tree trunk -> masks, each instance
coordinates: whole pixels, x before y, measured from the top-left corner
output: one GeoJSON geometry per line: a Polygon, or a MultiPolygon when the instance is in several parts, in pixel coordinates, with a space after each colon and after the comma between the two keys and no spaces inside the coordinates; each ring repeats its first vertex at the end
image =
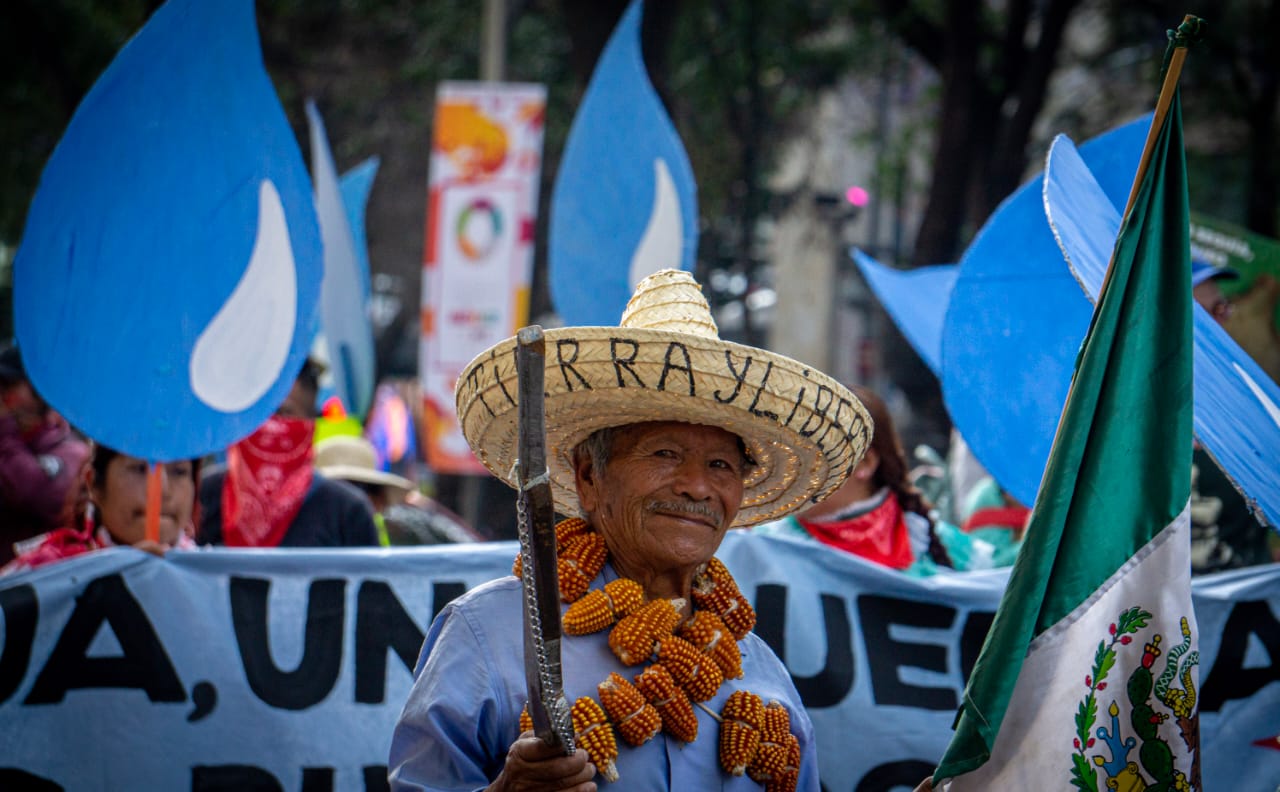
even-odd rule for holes
{"type": "Polygon", "coordinates": [[[980,20],[983,6],[980,0],[957,0],[948,4],[945,51],[942,66],[942,101],[930,194],[910,260],[916,266],[952,262],[958,251],[966,210],[966,200],[972,171],[970,155],[974,147],[976,97],[979,85],[978,67],[980,20]]]}
{"type": "MultiPolygon", "coordinates": [[[[1246,223],[1252,231],[1271,237],[1277,237],[1277,202],[1280,198],[1275,153],[1275,145],[1277,130],[1277,103],[1280,90],[1280,58],[1275,47],[1265,47],[1257,65],[1250,105],[1247,110],[1249,124],[1247,200],[1246,223]]],[[[1262,26],[1270,34],[1265,38],[1273,42],[1280,33],[1280,4],[1272,3],[1267,12],[1262,26]]]]}
{"type": "Polygon", "coordinates": [[[997,121],[999,128],[989,165],[982,180],[983,190],[982,200],[974,207],[976,222],[985,221],[1001,202],[1020,185],[1028,163],[1027,147],[1033,126],[1043,107],[1049,80],[1052,75],[1068,18],[1079,0],[1050,0],[1039,25],[1040,37],[1027,57],[1022,57],[1021,43],[1025,36],[1027,19],[1023,18],[1016,28],[1007,29],[1006,42],[1018,42],[1016,51],[1006,50],[1006,57],[1015,62],[1015,67],[1005,71],[1011,80],[1016,80],[1015,108],[1010,117],[997,121]]]}

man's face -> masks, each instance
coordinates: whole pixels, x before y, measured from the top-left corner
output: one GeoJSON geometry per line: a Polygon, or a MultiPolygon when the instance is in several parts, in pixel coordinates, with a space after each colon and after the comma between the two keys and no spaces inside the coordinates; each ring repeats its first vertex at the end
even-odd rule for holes
{"type": "Polygon", "coordinates": [[[1232,305],[1223,292],[1220,286],[1213,277],[1193,286],[1193,299],[1209,312],[1216,322],[1222,323],[1229,317],[1232,311],[1232,305]]]}
{"type": "Polygon", "coordinates": [[[316,416],[315,403],[317,395],[316,391],[299,380],[295,380],[294,384],[283,402],[277,409],[275,414],[280,417],[311,420],[316,416]]]}
{"type": "Polygon", "coordinates": [[[617,431],[606,469],[598,474],[586,458],[574,463],[578,493],[582,506],[606,540],[611,551],[630,567],[644,567],[657,573],[696,566],[712,557],[741,506],[746,462],[737,437],[721,428],[675,422],[656,422],[631,425],[617,431]]]}

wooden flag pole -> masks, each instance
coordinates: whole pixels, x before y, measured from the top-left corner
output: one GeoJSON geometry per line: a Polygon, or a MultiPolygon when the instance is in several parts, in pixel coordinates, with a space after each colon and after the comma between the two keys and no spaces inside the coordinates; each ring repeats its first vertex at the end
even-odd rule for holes
{"type": "MultiPolygon", "coordinates": [[[[1187,53],[1187,45],[1174,47],[1158,99],[1153,118],[1122,218],[1122,228],[1129,215],[1149,165],[1154,147],[1169,111],[1187,53]]],[[[1182,25],[1186,26],[1201,22],[1197,17],[1189,14],[1184,17],[1182,25]]]]}
{"type": "MultiPolygon", "coordinates": [[[[1126,225],[1149,166],[1155,146],[1168,115],[1177,88],[1188,47],[1186,39],[1197,35],[1203,20],[1187,13],[1177,32],[1172,34],[1174,42],[1153,117],[1120,224],[1121,234],[1126,225]],[[1175,43],[1180,39],[1184,40],[1182,44],[1175,43]]],[[[1105,292],[1110,280],[1114,262],[1115,251],[1113,249],[1099,293],[1105,292]]]]}
{"type": "Polygon", "coordinates": [[[144,535],[146,539],[158,543],[160,539],[159,532],[159,522],[163,483],[162,478],[163,470],[162,463],[151,462],[148,473],[147,482],[145,524],[145,531],[144,535]]]}

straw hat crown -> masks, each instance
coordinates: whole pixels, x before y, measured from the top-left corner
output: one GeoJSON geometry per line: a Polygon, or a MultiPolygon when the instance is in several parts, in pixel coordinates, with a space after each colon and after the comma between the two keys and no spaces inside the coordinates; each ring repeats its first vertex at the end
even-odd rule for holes
{"type": "Polygon", "coordinates": [[[406,492],[413,490],[414,486],[408,479],[379,469],[376,450],[370,441],[362,437],[341,435],[328,438],[316,444],[312,465],[323,475],[329,478],[391,487],[406,492]]]}
{"type": "Polygon", "coordinates": [[[718,328],[711,314],[709,305],[700,287],[688,272],[677,270],[662,270],[641,281],[622,314],[620,327],[640,328],[686,334],[705,338],[718,339],[718,328]]]}
{"type": "MultiPolygon", "coordinates": [[[[871,420],[859,400],[837,381],[797,361],[769,351],[722,340],[700,287],[688,272],[663,269],[640,282],[617,327],[564,327],[547,330],[544,378],[548,463],[557,509],[569,516],[579,512],[572,462],[573,448],[597,430],[635,423],[677,421],[721,427],[741,437],[754,463],[745,478],[743,502],[734,525],[747,526],[786,515],[826,496],[843,482],[864,452],[872,430],[871,420]]],[[[515,487],[513,468],[518,444],[515,339],[506,339],[475,358],[460,374],[455,394],[462,431],[477,458],[495,475],[515,487]]]]}

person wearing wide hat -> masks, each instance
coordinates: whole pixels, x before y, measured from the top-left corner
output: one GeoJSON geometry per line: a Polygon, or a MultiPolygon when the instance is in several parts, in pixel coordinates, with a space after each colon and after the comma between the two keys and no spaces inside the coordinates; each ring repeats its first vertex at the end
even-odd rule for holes
{"type": "Polygon", "coordinates": [[[337,435],[320,440],[315,446],[313,463],[317,471],[328,478],[345,481],[358,487],[369,497],[376,513],[382,513],[392,504],[402,501],[414,488],[414,484],[402,476],[378,469],[376,450],[368,440],[359,436],[337,435]]]}
{"type": "MultiPolygon", "coordinates": [[[[411,691],[393,736],[388,775],[393,789],[593,789],[597,775],[618,789],[818,789],[813,729],[784,665],[751,630],[755,613],[715,554],[727,530],[777,518],[814,503],[839,487],[867,448],[873,424],[858,399],[834,379],[787,357],[721,340],[700,287],[684,272],[666,270],[641,281],[618,327],[570,327],[547,330],[545,381],[548,467],[558,512],[569,517],[557,526],[565,639],[561,643],[565,693],[587,751],[557,757],[520,724],[526,699],[520,579],[508,576],[476,588],[446,606],[428,631],[411,691]],[[745,722],[767,737],[737,743],[745,722]],[[720,752],[721,740],[742,750],[720,752]],[[616,751],[608,750],[607,735],[615,735],[616,751]]],[[[462,431],[482,464],[511,485],[518,440],[513,338],[477,356],[457,379],[456,399],[462,431]]]]}

